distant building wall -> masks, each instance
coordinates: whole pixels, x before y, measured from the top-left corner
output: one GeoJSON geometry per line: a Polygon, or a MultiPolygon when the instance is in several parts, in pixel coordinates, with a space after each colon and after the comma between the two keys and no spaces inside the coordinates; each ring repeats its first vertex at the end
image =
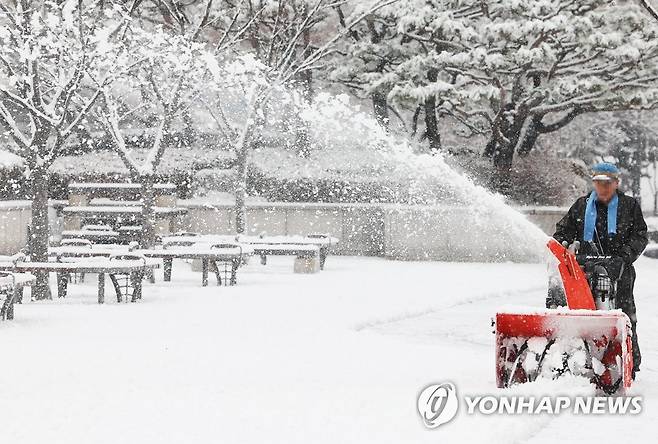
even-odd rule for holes
{"type": "MultiPolygon", "coordinates": [[[[319,232],[331,234],[341,240],[333,253],[344,255],[378,256],[406,260],[496,261],[504,260],[529,261],[536,259],[536,252],[516,243],[514,234],[504,230],[491,237],[474,229],[466,234],[466,227],[461,227],[468,216],[467,208],[453,207],[399,206],[387,204],[329,204],[307,203],[262,203],[249,205],[247,211],[247,224],[250,234],[291,235],[319,232]]],[[[189,213],[180,223],[185,230],[208,234],[235,234],[235,220],[233,207],[229,204],[203,204],[181,201],[180,205],[189,208],[189,213]]],[[[0,254],[13,254],[25,246],[30,216],[30,203],[25,201],[0,201],[0,254]]],[[[556,223],[567,209],[557,207],[519,208],[529,219],[548,234],[552,233],[556,223]]],[[[58,235],[62,225],[54,210],[50,212],[51,234],[58,235]]]]}

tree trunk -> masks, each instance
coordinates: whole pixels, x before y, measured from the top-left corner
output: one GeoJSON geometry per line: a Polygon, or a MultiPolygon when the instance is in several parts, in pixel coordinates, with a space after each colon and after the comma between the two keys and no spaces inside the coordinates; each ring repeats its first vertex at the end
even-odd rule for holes
{"type": "Polygon", "coordinates": [[[372,99],[374,114],[377,121],[383,128],[388,129],[389,123],[389,116],[387,99],[387,95],[383,92],[379,91],[375,91],[372,96],[372,99]]]}
{"type": "Polygon", "coordinates": [[[489,186],[495,191],[505,195],[509,195],[511,190],[512,184],[511,176],[513,171],[513,161],[516,150],[520,140],[524,124],[528,117],[527,113],[517,110],[514,104],[511,103],[504,105],[505,111],[493,131],[492,140],[489,142],[485,151],[491,157],[494,168],[489,186]]]}
{"type": "MultiPolygon", "coordinates": [[[[31,178],[30,182],[31,186],[32,196],[31,223],[29,229],[29,234],[28,244],[30,260],[41,262],[48,262],[48,256],[49,231],[48,218],[48,175],[46,170],[36,168],[31,171],[31,178]]],[[[48,281],[49,273],[45,272],[39,272],[34,274],[36,275],[36,282],[32,289],[33,298],[40,300],[52,298],[48,281]]]]}
{"type": "Polygon", "coordinates": [[[153,248],[155,245],[156,235],[155,231],[156,224],[155,203],[154,180],[154,176],[149,174],[141,177],[140,179],[142,191],[142,233],[140,245],[143,248],[153,248]]]}
{"type": "Polygon", "coordinates": [[[646,152],[646,139],[638,136],[639,145],[632,154],[631,172],[631,188],[632,194],[641,204],[641,189],[642,169],[643,163],[641,154],[646,152]]]}
{"type": "Polygon", "coordinates": [[[297,124],[295,140],[295,145],[298,155],[304,158],[308,158],[310,155],[310,147],[311,147],[309,123],[305,120],[301,118],[297,118],[297,124]]]}
{"type": "Polygon", "coordinates": [[[499,142],[496,143],[496,148],[493,153],[492,157],[494,169],[492,174],[490,186],[495,191],[507,196],[511,190],[512,183],[511,178],[515,145],[505,142],[499,142]]]}
{"type": "Polygon", "coordinates": [[[246,208],[247,186],[247,174],[248,152],[248,144],[244,143],[240,148],[237,154],[236,161],[235,203],[235,216],[236,232],[239,234],[244,234],[246,230],[246,208]]]}
{"type": "Polygon", "coordinates": [[[535,115],[530,120],[528,124],[523,138],[518,149],[518,154],[522,156],[528,155],[534,147],[541,133],[540,129],[543,116],[539,116],[535,115]]]}
{"type": "MultiPolygon", "coordinates": [[[[426,136],[429,142],[429,147],[431,152],[437,152],[441,150],[441,140],[439,132],[437,115],[436,114],[436,96],[431,95],[424,101],[426,136]]],[[[428,73],[428,80],[431,82],[436,82],[438,78],[438,72],[432,68],[428,73]]]]}
{"type": "MultiPolygon", "coordinates": [[[[297,118],[296,138],[295,145],[297,150],[297,154],[305,158],[310,157],[311,145],[309,123],[301,117],[297,118]]],[[[301,93],[303,102],[302,106],[306,106],[311,103],[313,96],[313,75],[311,70],[306,70],[299,73],[298,78],[301,93]]],[[[303,34],[304,50],[302,54],[303,59],[307,59],[312,53],[310,45],[310,34],[309,30],[305,30],[303,34]]]]}
{"type": "Polygon", "coordinates": [[[436,104],[436,100],[434,96],[431,96],[426,99],[424,104],[425,114],[425,120],[426,134],[429,144],[429,148],[431,152],[437,152],[441,150],[441,141],[438,129],[438,123],[435,110],[436,104]]]}

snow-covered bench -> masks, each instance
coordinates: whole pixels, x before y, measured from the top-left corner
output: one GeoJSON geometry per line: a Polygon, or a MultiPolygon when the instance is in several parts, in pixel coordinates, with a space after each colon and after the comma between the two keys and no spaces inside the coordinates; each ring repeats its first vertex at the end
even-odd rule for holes
{"type": "Polygon", "coordinates": [[[212,245],[196,244],[191,241],[182,241],[176,240],[164,244],[162,249],[138,250],[136,252],[150,258],[158,258],[163,260],[164,272],[164,280],[168,283],[171,279],[173,259],[185,259],[200,260],[202,265],[202,286],[207,286],[209,269],[215,273],[218,285],[222,285],[222,280],[219,265],[223,265],[224,279],[224,284],[235,285],[237,281],[237,270],[246,258],[254,253],[252,249],[236,243],[230,244],[218,244],[212,245]],[[230,278],[226,275],[230,273],[230,278]]]}
{"type": "Polygon", "coordinates": [[[12,320],[14,317],[14,304],[16,301],[16,279],[14,273],[1,271],[0,274],[0,320],[12,320]]]}
{"type": "MultiPolygon", "coordinates": [[[[95,243],[104,242],[109,238],[111,242],[121,242],[125,243],[139,239],[142,233],[142,223],[143,215],[141,206],[129,205],[114,205],[112,206],[66,206],[62,211],[65,221],[66,230],[62,233],[62,237],[81,237],[89,239],[95,243]],[[112,233],[95,233],[100,230],[90,230],[78,227],[87,223],[99,225],[106,224],[110,226],[112,233]]],[[[188,209],[179,207],[154,207],[155,218],[161,232],[166,233],[172,232],[176,225],[176,219],[186,214],[188,209]]]]}
{"type": "MultiPolygon", "coordinates": [[[[98,304],[104,303],[105,289],[105,275],[130,275],[135,289],[131,298],[133,302],[141,298],[142,288],[142,281],[147,271],[159,268],[160,264],[155,261],[149,261],[144,258],[103,258],[84,260],[73,262],[32,262],[19,257],[10,262],[0,262],[0,271],[8,271],[20,273],[53,272],[57,273],[57,279],[58,297],[66,297],[70,273],[93,273],[98,274],[98,304]]],[[[118,303],[122,301],[122,294],[116,287],[118,303]]]]}
{"type": "Polygon", "coordinates": [[[305,236],[269,236],[263,235],[259,236],[239,235],[199,235],[191,233],[185,233],[164,238],[162,242],[182,241],[206,244],[220,242],[235,242],[252,247],[254,255],[261,256],[261,262],[264,266],[267,261],[267,256],[278,255],[296,256],[296,271],[312,271],[317,268],[323,270],[332,245],[339,243],[337,238],[322,234],[313,234],[305,236]],[[313,263],[317,261],[317,267],[313,263]]]}
{"type": "Polygon", "coordinates": [[[120,240],[120,233],[114,230],[108,225],[103,224],[101,225],[86,225],[78,230],[64,230],[62,233],[62,238],[61,245],[70,245],[83,246],[82,241],[86,241],[92,244],[97,244],[118,243],[120,240]]]}

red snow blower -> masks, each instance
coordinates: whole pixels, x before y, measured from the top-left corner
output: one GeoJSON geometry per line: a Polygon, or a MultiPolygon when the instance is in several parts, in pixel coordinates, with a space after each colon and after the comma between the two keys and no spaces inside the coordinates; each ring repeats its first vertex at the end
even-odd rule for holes
{"type": "Polygon", "coordinates": [[[617,284],[610,280],[601,264],[605,262],[605,257],[579,257],[556,241],[550,239],[548,247],[558,260],[558,269],[562,282],[567,306],[553,309],[500,311],[496,315],[495,324],[496,346],[496,378],[498,387],[507,387],[544,378],[555,379],[565,374],[585,377],[606,394],[617,393],[631,386],[633,366],[630,319],[613,305],[617,284]]]}

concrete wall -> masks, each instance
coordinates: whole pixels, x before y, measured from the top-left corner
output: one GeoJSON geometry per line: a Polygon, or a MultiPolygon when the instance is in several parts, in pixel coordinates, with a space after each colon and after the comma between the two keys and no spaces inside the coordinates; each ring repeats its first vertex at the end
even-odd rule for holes
{"type": "MultiPolygon", "coordinates": [[[[265,203],[248,205],[247,224],[250,234],[266,233],[271,235],[304,234],[316,232],[327,233],[342,240],[335,250],[335,254],[381,256],[406,260],[428,259],[433,260],[483,261],[497,260],[530,261],[538,259],[536,248],[523,242],[517,227],[498,223],[494,215],[476,212],[466,207],[447,207],[403,206],[384,204],[323,204],[301,203],[265,203]]],[[[207,234],[230,234],[235,232],[233,206],[226,204],[195,204],[182,201],[181,205],[190,209],[184,225],[186,230],[207,234]]],[[[534,223],[548,234],[552,233],[556,222],[567,210],[562,208],[538,208],[519,209],[534,223]]]]}
{"type": "MultiPolygon", "coordinates": [[[[266,233],[272,235],[327,233],[339,238],[342,242],[334,249],[334,254],[380,256],[406,260],[426,259],[431,260],[486,261],[498,260],[531,261],[536,259],[536,250],[520,241],[516,228],[500,225],[491,215],[479,213],[464,207],[447,207],[401,206],[382,204],[263,203],[249,205],[246,215],[250,234],[266,233]]],[[[210,234],[231,234],[235,232],[234,211],[230,204],[211,205],[180,201],[180,205],[188,208],[190,213],[180,221],[180,229],[210,234]]],[[[0,202],[0,254],[12,254],[21,249],[26,243],[30,214],[30,203],[22,201],[0,202]]],[[[549,234],[553,231],[556,222],[567,209],[551,207],[521,208],[520,210],[533,222],[549,234]]],[[[62,226],[53,209],[50,213],[51,234],[59,234],[62,226]]]]}
{"type": "Polygon", "coordinates": [[[31,206],[29,201],[0,201],[0,254],[5,255],[10,255],[16,253],[26,245],[27,239],[27,228],[29,224],[31,215],[31,206]]]}
{"type": "MultiPolygon", "coordinates": [[[[384,253],[384,210],[379,206],[356,206],[340,204],[302,204],[275,203],[250,205],[247,210],[248,234],[290,235],[316,233],[328,233],[342,240],[335,250],[336,254],[353,255],[367,255],[378,256],[384,253]]],[[[235,215],[231,205],[191,205],[183,201],[179,204],[189,209],[184,225],[186,230],[206,234],[235,234],[235,215]]]]}

